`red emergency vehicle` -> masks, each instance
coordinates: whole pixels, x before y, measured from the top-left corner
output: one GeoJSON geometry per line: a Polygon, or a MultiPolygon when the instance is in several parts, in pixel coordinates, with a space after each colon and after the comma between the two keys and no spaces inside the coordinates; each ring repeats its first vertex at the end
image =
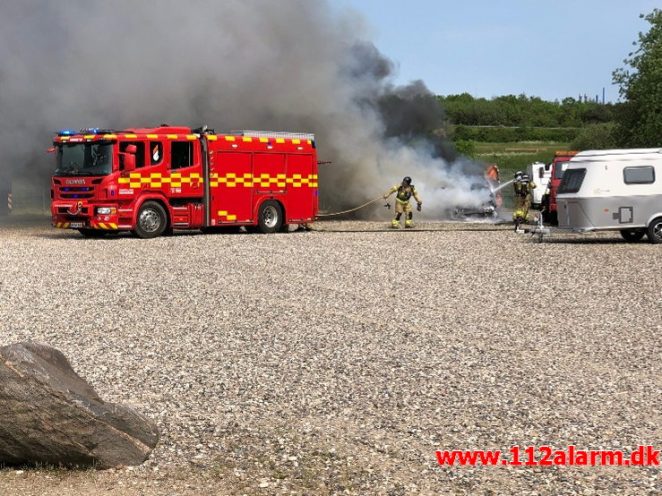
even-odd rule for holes
{"type": "Polygon", "coordinates": [[[267,233],[283,230],[290,224],[304,224],[314,220],[318,211],[318,168],[315,140],[313,134],[247,131],[218,134],[205,128],[194,129],[183,127],[162,126],[156,128],[116,131],[93,129],[59,132],[53,142],[58,164],[52,179],[51,203],[52,223],[57,228],[76,229],[89,238],[101,236],[110,232],[131,231],[142,238],[152,238],[175,229],[199,229],[212,231],[231,226],[241,226],[267,233]]]}
{"type": "Polygon", "coordinates": [[[558,217],[557,194],[564,172],[567,167],[569,162],[578,152],[576,151],[557,151],[551,165],[551,176],[548,185],[548,189],[543,200],[544,214],[544,220],[549,223],[556,225],[558,224],[558,217]]]}

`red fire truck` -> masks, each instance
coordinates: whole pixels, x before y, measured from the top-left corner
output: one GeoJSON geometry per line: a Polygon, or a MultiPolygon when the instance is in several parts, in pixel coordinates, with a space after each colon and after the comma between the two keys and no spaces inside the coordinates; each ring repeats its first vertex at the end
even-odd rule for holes
{"type": "Polygon", "coordinates": [[[315,140],[313,134],[248,131],[217,134],[207,128],[193,129],[183,127],[162,126],[155,128],[118,131],[94,129],[60,131],[54,139],[57,166],[52,179],[51,203],[52,223],[57,228],[76,229],[87,237],[99,237],[111,232],[131,231],[141,238],[152,238],[175,229],[214,231],[233,226],[244,226],[248,229],[268,233],[284,230],[290,224],[305,224],[315,219],[318,211],[318,168],[315,140]]]}
{"type": "Polygon", "coordinates": [[[551,176],[548,185],[548,190],[543,198],[544,216],[544,221],[554,225],[558,225],[558,217],[557,194],[564,172],[567,167],[569,162],[578,152],[576,151],[557,151],[551,165],[551,176]]]}

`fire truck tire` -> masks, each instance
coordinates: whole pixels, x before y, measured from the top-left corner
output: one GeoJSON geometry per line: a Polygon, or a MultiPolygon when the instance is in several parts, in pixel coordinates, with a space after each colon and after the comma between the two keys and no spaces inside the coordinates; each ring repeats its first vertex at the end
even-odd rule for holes
{"type": "Polygon", "coordinates": [[[658,217],[651,222],[647,230],[647,236],[649,241],[654,244],[658,244],[662,243],[662,217],[658,217]]]}
{"type": "Polygon", "coordinates": [[[278,232],[283,224],[283,211],[281,206],[278,202],[269,200],[262,203],[259,209],[258,216],[258,225],[260,232],[267,234],[278,232]]]}
{"type": "Polygon", "coordinates": [[[168,218],[165,209],[159,203],[152,201],[146,201],[139,210],[134,233],[139,237],[143,239],[155,238],[162,235],[168,227],[168,218]]]}
{"type": "Polygon", "coordinates": [[[78,230],[83,237],[90,238],[101,238],[105,236],[109,232],[105,231],[96,229],[78,229],[78,230]]]}
{"type": "Polygon", "coordinates": [[[624,240],[628,242],[637,242],[641,240],[646,233],[646,229],[627,229],[619,231],[624,240]]]}

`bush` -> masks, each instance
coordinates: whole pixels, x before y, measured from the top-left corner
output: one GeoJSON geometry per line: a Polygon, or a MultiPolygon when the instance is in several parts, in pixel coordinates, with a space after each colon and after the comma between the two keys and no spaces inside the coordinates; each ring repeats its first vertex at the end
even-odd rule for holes
{"type": "Polygon", "coordinates": [[[601,123],[587,126],[581,130],[576,139],[572,141],[571,148],[575,150],[596,150],[617,148],[616,124],[612,123],[601,123]]]}
{"type": "Polygon", "coordinates": [[[455,140],[455,146],[457,153],[469,157],[474,157],[476,150],[475,142],[470,140],[455,140]]]}
{"type": "Polygon", "coordinates": [[[496,127],[462,126],[458,125],[451,128],[451,135],[453,140],[457,142],[462,140],[467,141],[488,142],[509,143],[523,141],[566,142],[570,142],[577,138],[580,128],[549,128],[527,127],[496,127]]]}

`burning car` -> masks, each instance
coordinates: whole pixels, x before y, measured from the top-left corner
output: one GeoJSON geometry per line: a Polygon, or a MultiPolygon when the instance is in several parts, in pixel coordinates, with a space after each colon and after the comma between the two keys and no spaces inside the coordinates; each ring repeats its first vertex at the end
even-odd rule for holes
{"type": "Polygon", "coordinates": [[[447,215],[452,219],[459,219],[469,217],[483,217],[485,218],[497,216],[497,196],[494,192],[491,182],[484,178],[477,177],[475,181],[471,184],[470,189],[472,196],[476,197],[484,198],[484,201],[478,205],[474,205],[460,204],[449,210],[447,215]]]}
{"type": "Polygon", "coordinates": [[[493,218],[497,216],[497,209],[501,207],[502,203],[502,197],[500,183],[500,172],[499,167],[495,164],[487,164],[482,175],[478,172],[471,175],[471,180],[469,189],[470,193],[469,198],[460,201],[453,207],[447,211],[447,217],[454,219],[460,219],[470,217],[474,217],[493,218]]]}

